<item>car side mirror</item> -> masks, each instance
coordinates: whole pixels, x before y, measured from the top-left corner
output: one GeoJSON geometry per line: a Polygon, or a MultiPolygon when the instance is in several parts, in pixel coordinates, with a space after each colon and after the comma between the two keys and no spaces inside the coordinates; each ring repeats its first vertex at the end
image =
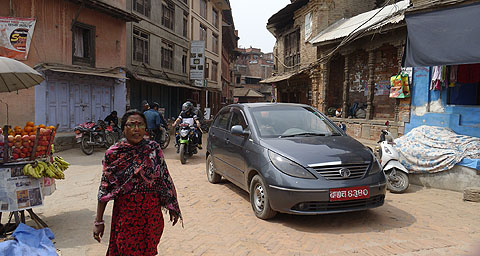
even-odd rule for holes
{"type": "Polygon", "coordinates": [[[250,131],[245,131],[241,125],[235,125],[231,128],[231,132],[233,135],[244,136],[250,135],[250,131]]]}

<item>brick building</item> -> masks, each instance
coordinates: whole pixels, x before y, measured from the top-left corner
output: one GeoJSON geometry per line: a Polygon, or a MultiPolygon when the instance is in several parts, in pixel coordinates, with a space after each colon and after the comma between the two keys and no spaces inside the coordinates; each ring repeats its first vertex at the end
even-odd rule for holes
{"type": "MultiPolygon", "coordinates": [[[[10,1],[0,1],[0,17],[8,17],[14,23],[26,18],[36,22],[31,40],[30,49],[27,58],[21,61],[43,73],[45,79],[41,84],[29,89],[0,95],[0,100],[9,105],[9,123],[14,126],[18,125],[23,126],[28,120],[39,124],[52,125],[59,124],[59,130],[70,130],[80,123],[104,119],[112,110],[117,110],[120,116],[124,113],[126,101],[125,69],[126,61],[125,57],[126,49],[126,23],[139,20],[137,16],[130,13],[125,10],[126,1],[102,0],[88,0],[84,1],[74,0],[14,0],[10,1]]],[[[1,105],[0,120],[4,120],[6,112],[1,105]]]]}
{"type": "MultiPolygon", "coordinates": [[[[263,53],[260,49],[251,47],[244,49],[238,49],[239,55],[235,62],[235,88],[246,88],[246,90],[236,90],[236,96],[237,100],[240,98],[246,99],[246,95],[250,95],[248,101],[248,102],[271,101],[272,99],[272,88],[271,84],[260,84],[260,81],[268,78],[272,76],[273,68],[273,53],[263,53]]],[[[238,101],[242,103],[242,100],[238,101]]]]}
{"type": "Polygon", "coordinates": [[[363,12],[373,9],[378,3],[374,0],[368,0],[364,1],[352,0],[335,1],[331,0],[296,0],[291,3],[269,18],[267,25],[267,29],[276,37],[276,43],[274,49],[274,60],[275,68],[273,77],[263,80],[262,83],[272,83],[276,88],[276,93],[277,101],[282,102],[289,102],[311,104],[313,103],[312,90],[312,76],[309,71],[309,66],[317,60],[317,48],[307,41],[332,24],[343,18],[348,18],[363,12]]]}
{"type": "Polygon", "coordinates": [[[238,50],[237,52],[239,36],[238,38],[238,32],[235,28],[231,10],[223,10],[222,41],[222,61],[221,70],[222,92],[221,105],[224,106],[233,103],[234,76],[234,64],[235,60],[238,55],[238,50]]]}
{"type": "Polygon", "coordinates": [[[313,96],[312,104],[325,113],[332,113],[336,109],[342,109],[342,117],[332,118],[338,122],[346,123],[349,134],[358,139],[377,140],[386,120],[388,120],[391,126],[390,130],[396,138],[404,133],[405,122],[409,122],[410,116],[410,97],[403,99],[389,98],[390,77],[399,73],[407,31],[403,14],[409,5],[409,1],[407,0],[376,9],[348,18],[340,20],[315,36],[310,41],[318,50],[318,60],[311,71],[313,96]],[[363,108],[360,112],[356,112],[358,108],[363,108]]]}
{"type": "Polygon", "coordinates": [[[348,133],[359,139],[375,140],[386,119],[390,121],[393,133],[403,134],[405,123],[409,121],[410,107],[410,99],[401,100],[388,98],[389,78],[400,70],[406,34],[406,29],[402,11],[408,6],[408,1],[402,1],[392,6],[385,6],[385,1],[353,1],[297,0],[288,5],[270,18],[267,27],[277,39],[274,50],[275,58],[275,76],[260,82],[275,84],[278,101],[310,104],[325,113],[335,113],[335,109],[342,109],[342,117],[334,119],[338,122],[347,123],[348,133]],[[349,114],[349,110],[363,107],[364,115],[349,114]]]}

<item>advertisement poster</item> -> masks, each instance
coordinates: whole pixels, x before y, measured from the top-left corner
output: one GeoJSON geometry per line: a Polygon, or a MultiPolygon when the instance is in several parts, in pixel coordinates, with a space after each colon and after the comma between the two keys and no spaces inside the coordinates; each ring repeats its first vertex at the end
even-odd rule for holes
{"type": "Polygon", "coordinates": [[[205,64],[205,41],[191,41],[190,65],[190,80],[194,80],[194,85],[199,87],[203,86],[205,64]]]}
{"type": "Polygon", "coordinates": [[[43,204],[43,198],[41,182],[44,180],[40,179],[35,179],[27,176],[23,176],[23,165],[21,166],[15,166],[8,168],[0,168],[0,212],[8,212],[28,209],[44,205],[43,204]]]}
{"type": "Polygon", "coordinates": [[[33,34],[36,21],[34,18],[24,18],[4,17],[0,17],[0,56],[17,59],[18,60],[26,60],[27,58],[33,34]]]}

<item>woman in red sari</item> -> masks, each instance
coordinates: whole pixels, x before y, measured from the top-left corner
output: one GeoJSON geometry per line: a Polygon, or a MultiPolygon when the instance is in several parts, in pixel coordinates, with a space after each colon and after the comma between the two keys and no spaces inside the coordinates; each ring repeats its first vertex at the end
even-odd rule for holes
{"type": "Polygon", "coordinates": [[[164,227],[164,222],[161,209],[168,211],[174,226],[179,219],[182,221],[175,188],[169,173],[159,144],[154,141],[144,140],[146,124],[146,118],[142,113],[136,110],[130,110],[122,117],[121,126],[125,138],[108,149],[103,162],[103,173],[98,195],[97,215],[94,223],[93,236],[99,243],[104,232],[104,226],[103,215],[108,201],[114,200],[109,246],[107,256],[128,255],[157,255],[157,249],[164,227]]]}

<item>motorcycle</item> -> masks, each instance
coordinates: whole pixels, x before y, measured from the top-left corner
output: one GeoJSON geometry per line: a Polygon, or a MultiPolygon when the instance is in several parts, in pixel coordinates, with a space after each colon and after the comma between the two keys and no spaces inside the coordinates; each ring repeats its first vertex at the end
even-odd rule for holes
{"type": "Polygon", "coordinates": [[[408,175],[409,171],[400,163],[399,158],[399,154],[394,147],[395,143],[392,134],[388,130],[388,121],[386,122],[387,130],[382,130],[380,135],[379,146],[376,150],[377,155],[381,162],[381,165],[386,177],[387,181],[387,188],[393,193],[401,193],[407,190],[409,186],[409,180],[408,175]]]}
{"type": "Polygon", "coordinates": [[[154,130],[149,129],[148,131],[147,129],[146,139],[153,140],[160,144],[162,150],[167,148],[170,142],[170,134],[168,130],[168,127],[164,125],[161,126],[165,129],[164,134],[162,137],[161,134],[157,134],[154,130]]]}
{"type": "Polygon", "coordinates": [[[179,125],[179,128],[176,133],[176,136],[179,136],[178,144],[174,145],[179,149],[177,151],[180,155],[180,160],[182,164],[186,164],[187,157],[191,157],[194,154],[198,153],[196,140],[195,136],[195,128],[191,126],[187,123],[183,123],[179,125]]]}
{"type": "Polygon", "coordinates": [[[81,150],[87,155],[91,155],[94,151],[94,147],[104,147],[108,148],[115,143],[115,138],[113,134],[113,129],[111,126],[107,126],[103,120],[98,120],[97,123],[91,122],[87,122],[79,125],[74,128],[74,131],[76,135],[76,139],[77,143],[80,143],[81,150]]]}

